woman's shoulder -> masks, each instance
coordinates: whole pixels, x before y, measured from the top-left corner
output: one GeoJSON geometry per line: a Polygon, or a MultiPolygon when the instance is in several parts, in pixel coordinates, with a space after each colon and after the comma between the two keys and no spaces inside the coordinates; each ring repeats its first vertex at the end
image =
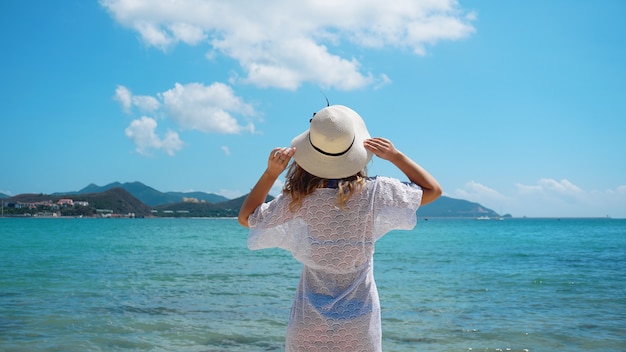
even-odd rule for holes
{"type": "Polygon", "coordinates": [[[383,192],[386,193],[390,192],[395,193],[399,192],[401,193],[408,192],[412,193],[417,191],[421,192],[422,188],[418,185],[412,182],[402,181],[396,178],[384,176],[375,176],[373,177],[369,177],[366,182],[367,188],[375,193],[383,192]]]}
{"type": "Polygon", "coordinates": [[[366,178],[366,183],[377,184],[386,184],[405,185],[415,185],[414,183],[410,182],[404,182],[398,179],[391,177],[377,175],[379,176],[374,176],[366,178]]]}

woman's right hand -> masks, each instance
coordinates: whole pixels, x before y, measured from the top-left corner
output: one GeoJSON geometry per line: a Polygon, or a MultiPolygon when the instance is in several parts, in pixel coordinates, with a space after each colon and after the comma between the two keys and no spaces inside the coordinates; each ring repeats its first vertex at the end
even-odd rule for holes
{"type": "Polygon", "coordinates": [[[399,155],[399,151],[395,147],[391,141],[385,138],[379,137],[374,137],[376,138],[371,138],[364,141],[364,147],[373,153],[380,158],[386,160],[391,161],[399,155]]]}
{"type": "Polygon", "coordinates": [[[437,199],[442,193],[441,187],[435,178],[417,163],[395,148],[391,141],[384,138],[377,137],[368,139],[364,141],[365,148],[381,158],[389,161],[397,167],[408,177],[410,181],[422,187],[423,192],[422,201],[422,205],[427,204],[437,199]]]}

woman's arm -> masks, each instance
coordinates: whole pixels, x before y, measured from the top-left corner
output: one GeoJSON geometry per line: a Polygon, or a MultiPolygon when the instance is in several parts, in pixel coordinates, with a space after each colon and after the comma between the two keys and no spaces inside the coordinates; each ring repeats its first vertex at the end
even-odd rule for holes
{"type": "Polygon", "coordinates": [[[442,194],[442,190],[437,180],[418,164],[401,152],[388,140],[384,138],[375,138],[367,139],[364,143],[365,148],[381,158],[390,161],[404,173],[408,177],[410,181],[422,187],[423,191],[422,200],[422,206],[436,200],[442,194]]]}
{"type": "Polygon", "coordinates": [[[295,148],[281,148],[279,147],[272,150],[268,160],[268,166],[246,198],[239,211],[238,220],[242,226],[249,227],[248,222],[248,216],[255,211],[257,207],[264,203],[271,188],[280,174],[284,171],[295,152],[295,148]]]}

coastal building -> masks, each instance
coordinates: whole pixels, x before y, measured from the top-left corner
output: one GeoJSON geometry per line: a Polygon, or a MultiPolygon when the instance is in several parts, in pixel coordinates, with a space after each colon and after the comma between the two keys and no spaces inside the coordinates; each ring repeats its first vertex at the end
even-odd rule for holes
{"type": "Polygon", "coordinates": [[[74,206],[74,203],[72,199],[59,199],[57,202],[58,205],[61,206],[74,206]]]}

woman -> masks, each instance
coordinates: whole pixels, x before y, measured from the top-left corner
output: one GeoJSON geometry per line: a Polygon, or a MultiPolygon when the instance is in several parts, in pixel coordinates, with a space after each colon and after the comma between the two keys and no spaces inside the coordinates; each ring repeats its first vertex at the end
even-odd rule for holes
{"type": "Polygon", "coordinates": [[[238,218],[241,225],[250,228],[248,246],[251,250],[278,247],[290,251],[296,259],[304,264],[292,308],[286,336],[286,351],[381,351],[381,324],[379,298],[373,275],[374,242],[393,229],[411,229],[416,225],[416,208],[438,198],[442,192],[438,183],[428,172],[397,149],[389,140],[382,138],[371,138],[361,117],[354,111],[344,106],[334,105],[325,108],[314,114],[309,129],[293,139],[290,148],[274,148],[269,157],[267,168],[242,205],[238,218]],[[392,163],[402,171],[411,182],[405,183],[386,177],[366,178],[365,169],[373,154],[392,163]],[[268,204],[264,202],[274,182],[286,168],[292,158],[296,161],[291,164],[282,194],[268,204]]]}

